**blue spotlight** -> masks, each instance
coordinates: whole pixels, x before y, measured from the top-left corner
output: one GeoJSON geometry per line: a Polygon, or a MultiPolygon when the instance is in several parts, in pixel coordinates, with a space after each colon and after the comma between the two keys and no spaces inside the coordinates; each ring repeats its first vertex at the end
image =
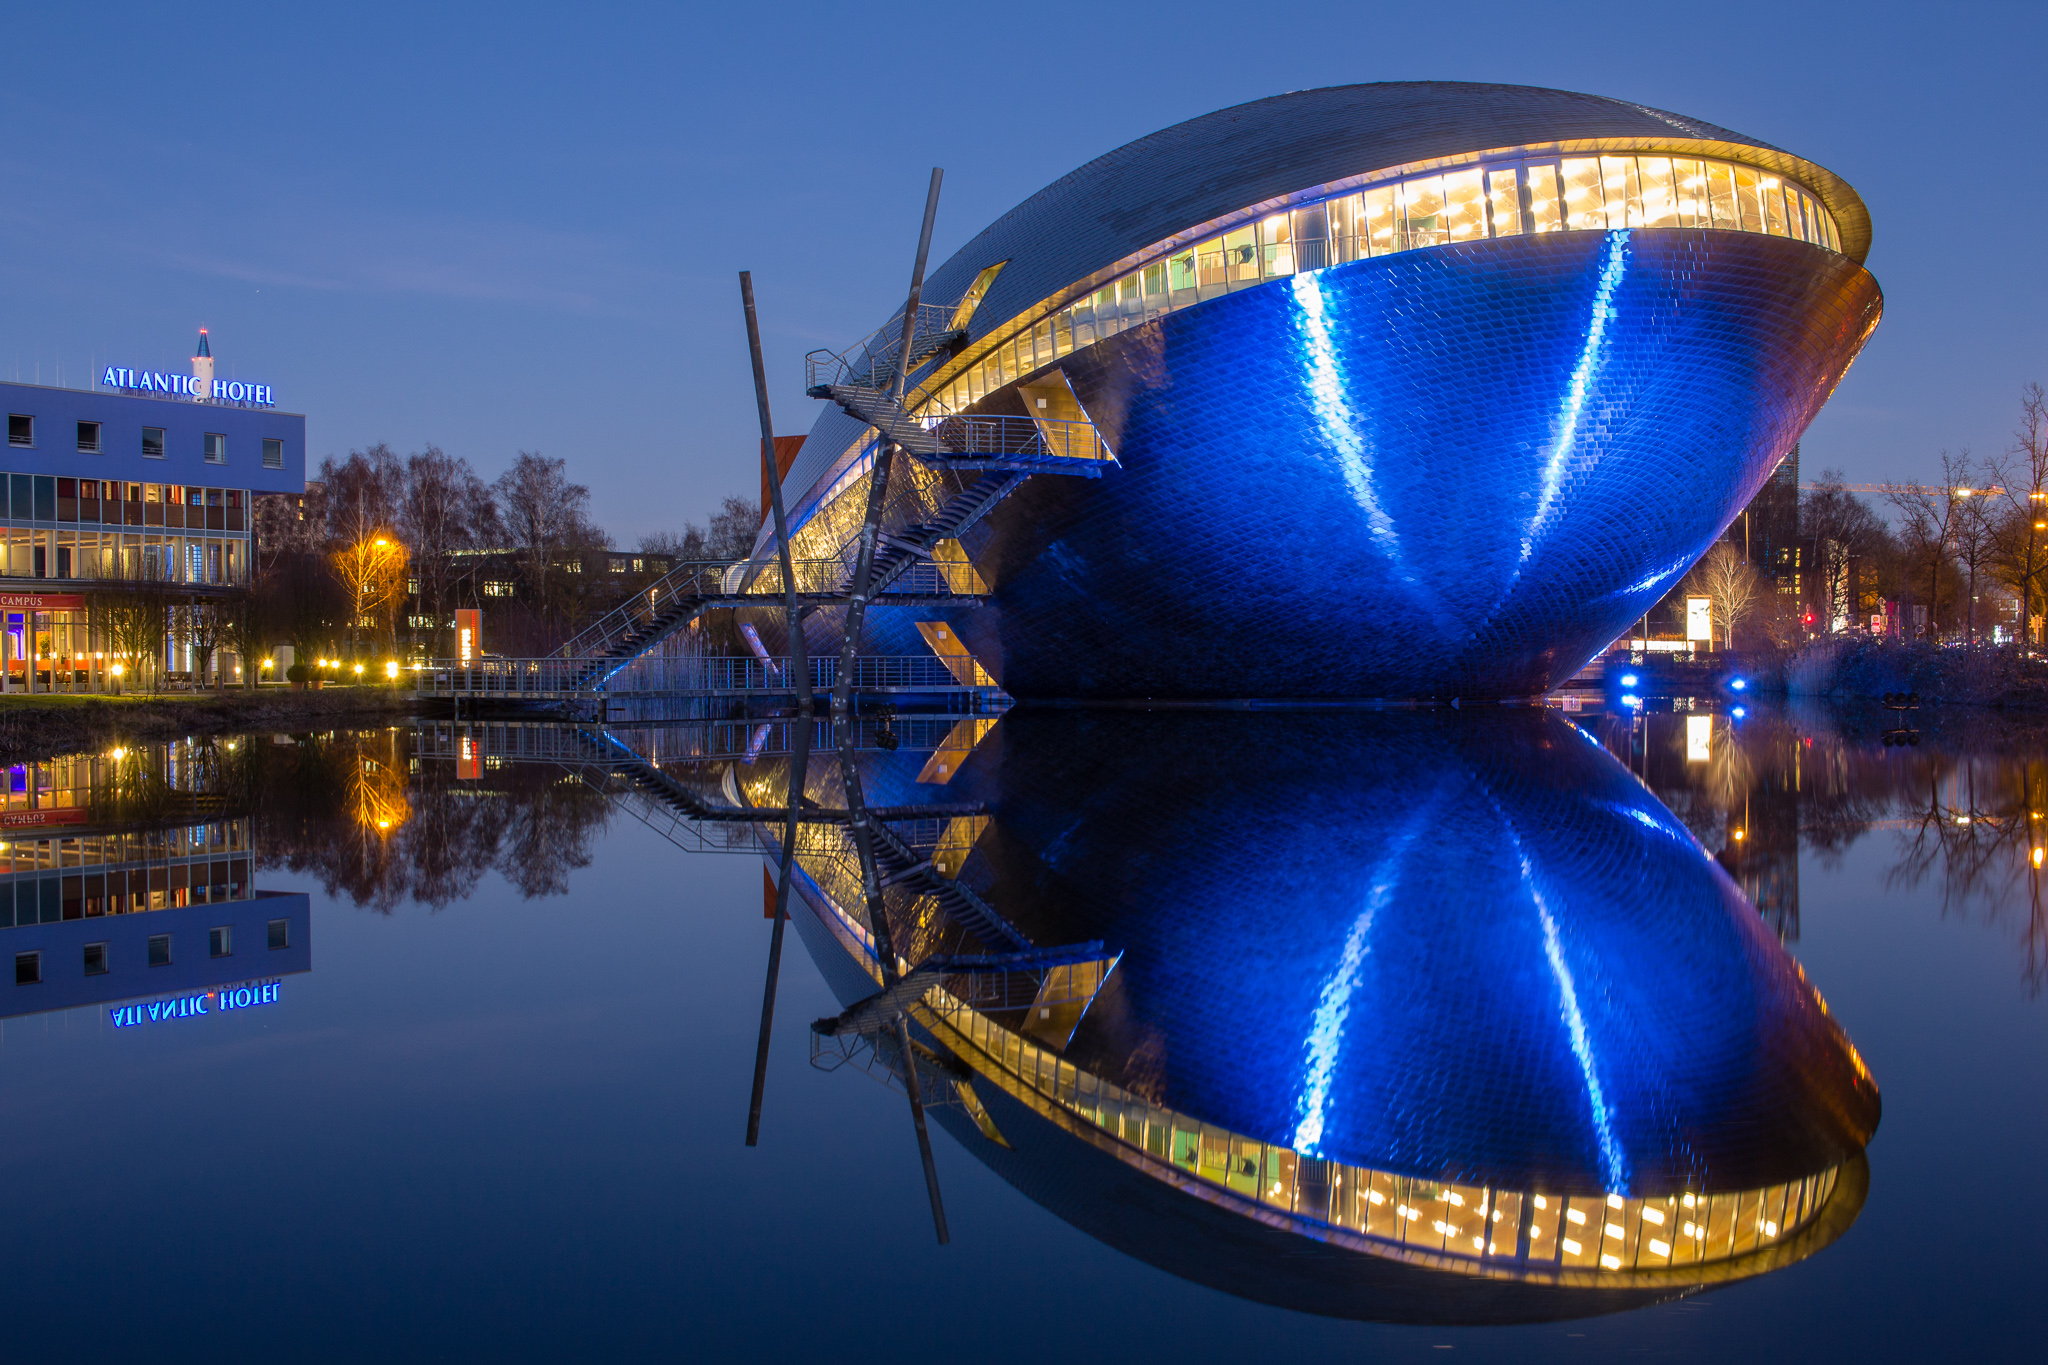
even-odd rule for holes
{"type": "Polygon", "coordinates": [[[1732,690],[1739,691],[1745,690],[1747,685],[1745,680],[1740,678],[1736,678],[1731,681],[1730,686],[1732,690]]]}
{"type": "Polygon", "coordinates": [[[1628,673],[1623,675],[1620,681],[1622,686],[1626,688],[1631,688],[1636,686],[1639,680],[1636,674],[1632,673],[1628,673]]]}

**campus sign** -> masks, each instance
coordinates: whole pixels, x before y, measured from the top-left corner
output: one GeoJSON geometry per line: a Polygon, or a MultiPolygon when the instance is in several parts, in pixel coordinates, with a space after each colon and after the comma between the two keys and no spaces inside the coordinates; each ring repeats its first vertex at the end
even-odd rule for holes
{"type": "Polygon", "coordinates": [[[0,593],[0,611],[44,611],[79,610],[84,608],[85,603],[83,594],[42,593],[0,593]]]}
{"type": "Polygon", "coordinates": [[[237,381],[224,381],[196,378],[192,375],[139,370],[108,366],[100,381],[103,386],[127,392],[151,393],[209,401],[264,407],[275,407],[273,386],[237,381]]]}
{"type": "Polygon", "coordinates": [[[89,809],[80,807],[55,807],[49,808],[8,810],[0,813],[0,831],[87,823],[89,809]]]}

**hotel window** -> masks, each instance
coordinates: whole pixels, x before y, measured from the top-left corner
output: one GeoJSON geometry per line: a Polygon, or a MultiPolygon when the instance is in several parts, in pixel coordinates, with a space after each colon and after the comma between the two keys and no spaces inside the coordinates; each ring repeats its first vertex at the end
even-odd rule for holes
{"type": "Polygon", "coordinates": [[[204,433],[204,458],[207,463],[223,464],[227,463],[226,440],[224,433],[204,433]]]}
{"type": "Polygon", "coordinates": [[[157,427],[144,427],[142,433],[142,455],[146,458],[165,459],[165,429],[157,427]]]}
{"type": "Polygon", "coordinates": [[[10,414],[8,420],[8,440],[10,446],[34,447],[34,419],[32,415],[10,414]]]}
{"type": "Polygon", "coordinates": [[[213,958],[232,956],[232,930],[228,925],[209,929],[209,956],[213,958]]]}
{"type": "Polygon", "coordinates": [[[15,954],[15,980],[17,985],[28,984],[36,984],[41,982],[41,951],[33,951],[15,954]]]}
{"type": "Polygon", "coordinates": [[[171,965],[171,934],[151,935],[147,941],[147,965],[151,967],[171,965]]]}
{"type": "Polygon", "coordinates": [[[84,975],[106,974],[109,970],[108,959],[108,944],[104,942],[84,944],[83,957],[84,975]]]}
{"type": "Polygon", "coordinates": [[[280,950],[289,947],[289,921],[285,919],[276,919],[268,922],[268,949],[273,950],[280,950]]]}
{"type": "Polygon", "coordinates": [[[264,468],[279,469],[284,468],[284,444],[281,439],[271,438],[264,438],[262,442],[262,464],[264,468]]]}
{"type": "Polygon", "coordinates": [[[101,453],[101,423],[94,421],[78,421],[76,424],[77,448],[80,453],[101,453]]]}

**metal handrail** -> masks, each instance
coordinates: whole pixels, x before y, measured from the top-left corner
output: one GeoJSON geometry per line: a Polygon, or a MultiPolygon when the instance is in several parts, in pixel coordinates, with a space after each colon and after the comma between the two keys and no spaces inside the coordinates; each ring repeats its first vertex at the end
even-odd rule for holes
{"type": "MultiPolygon", "coordinates": [[[[813,389],[837,384],[882,388],[894,377],[901,344],[903,313],[899,308],[884,325],[839,353],[823,348],[806,354],[806,388],[813,389]]],[[[914,354],[925,345],[949,332],[956,305],[919,305],[911,345],[914,354]]]]}
{"type": "MultiPolygon", "coordinates": [[[[746,656],[646,657],[609,672],[601,666],[613,660],[553,657],[432,661],[417,674],[416,691],[422,697],[518,697],[602,693],[609,695],[680,695],[785,694],[793,691],[789,659],[746,656]]],[[[862,655],[855,662],[854,687],[864,690],[984,690],[982,685],[961,682],[940,656],[928,655],[862,655]]],[[[839,658],[830,655],[808,659],[814,691],[830,690],[839,680],[839,658]]]]}
{"type": "MultiPolygon", "coordinates": [[[[634,594],[575,635],[555,652],[558,659],[618,660],[613,651],[651,624],[690,604],[743,605],[755,598],[771,598],[783,592],[780,562],[772,557],[765,559],[682,564],[649,587],[634,594]]],[[[810,597],[830,597],[845,592],[852,567],[844,558],[793,561],[798,593],[810,597]]],[[[919,562],[891,584],[892,593],[925,596],[953,593],[964,580],[958,566],[919,562]]]]}

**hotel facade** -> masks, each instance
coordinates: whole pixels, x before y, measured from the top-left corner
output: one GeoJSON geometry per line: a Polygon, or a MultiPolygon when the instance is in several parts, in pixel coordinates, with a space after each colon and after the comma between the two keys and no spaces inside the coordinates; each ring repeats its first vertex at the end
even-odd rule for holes
{"type": "MultiPolygon", "coordinates": [[[[249,585],[254,555],[254,500],[267,494],[302,494],[305,487],[305,417],[275,409],[270,386],[213,380],[204,334],[193,370],[203,370],[208,399],[198,398],[196,376],[106,368],[100,392],[0,382],[8,429],[4,463],[0,463],[0,602],[4,604],[4,676],[6,691],[108,691],[113,644],[93,608],[122,594],[169,591],[182,601],[232,597],[249,585]]],[[[168,635],[158,667],[174,673],[191,663],[168,635]]]]}

